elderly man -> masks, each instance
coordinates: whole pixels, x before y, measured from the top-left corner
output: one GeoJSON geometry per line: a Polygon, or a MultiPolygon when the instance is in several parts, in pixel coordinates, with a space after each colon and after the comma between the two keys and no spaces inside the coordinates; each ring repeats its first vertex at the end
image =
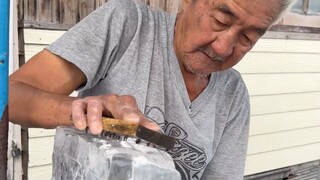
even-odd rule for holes
{"type": "Polygon", "coordinates": [[[61,125],[73,125],[80,130],[89,127],[91,133],[98,134],[102,131],[101,116],[108,116],[128,121],[138,122],[147,127],[175,137],[177,141],[174,148],[169,151],[183,179],[227,179],[234,180],[243,178],[248,138],[249,120],[249,95],[240,74],[231,68],[248,52],[271,25],[280,18],[292,3],[292,0],[183,0],[181,11],[177,14],[171,14],[153,9],[141,3],[130,0],[111,0],[84,19],[47,48],[36,55],[10,77],[9,110],[10,121],[30,127],[54,128],[61,125]],[[67,96],[74,90],[79,90],[79,97],[75,98],[67,96]]]}

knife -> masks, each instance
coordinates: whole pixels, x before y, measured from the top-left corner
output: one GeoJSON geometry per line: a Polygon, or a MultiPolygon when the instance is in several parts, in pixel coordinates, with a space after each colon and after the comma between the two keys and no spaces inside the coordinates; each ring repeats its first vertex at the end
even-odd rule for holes
{"type": "Polygon", "coordinates": [[[111,118],[102,117],[103,127],[103,131],[107,132],[107,134],[114,133],[112,134],[123,135],[129,137],[136,137],[143,140],[162,147],[168,149],[166,150],[173,148],[175,143],[175,138],[161,133],[156,131],[151,130],[139,124],[125,121],[117,119],[111,118]]]}

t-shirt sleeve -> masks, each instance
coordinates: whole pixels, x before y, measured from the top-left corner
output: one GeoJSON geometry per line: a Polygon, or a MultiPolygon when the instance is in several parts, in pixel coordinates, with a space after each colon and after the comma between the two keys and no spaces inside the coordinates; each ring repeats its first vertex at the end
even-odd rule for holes
{"type": "Polygon", "coordinates": [[[87,80],[85,85],[80,89],[82,90],[89,89],[106,76],[107,72],[117,63],[128,47],[136,31],[138,22],[138,15],[135,3],[131,0],[111,0],[104,4],[81,21],[59,38],[46,49],[74,64],[85,74],[87,80]]]}
{"type": "Polygon", "coordinates": [[[244,173],[248,142],[249,130],[250,109],[249,94],[243,83],[242,86],[241,91],[236,93],[236,102],[232,104],[231,111],[232,113],[229,114],[229,120],[225,127],[216,151],[212,159],[206,168],[202,177],[203,180],[219,180],[223,179],[242,180],[244,173]]]}

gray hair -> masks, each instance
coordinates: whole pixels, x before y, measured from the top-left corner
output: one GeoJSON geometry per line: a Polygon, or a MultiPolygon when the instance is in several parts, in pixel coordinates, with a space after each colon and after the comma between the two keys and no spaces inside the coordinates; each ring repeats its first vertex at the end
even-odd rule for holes
{"type": "Polygon", "coordinates": [[[274,22],[274,24],[279,22],[286,13],[290,10],[297,0],[281,0],[281,9],[277,17],[274,22]]]}

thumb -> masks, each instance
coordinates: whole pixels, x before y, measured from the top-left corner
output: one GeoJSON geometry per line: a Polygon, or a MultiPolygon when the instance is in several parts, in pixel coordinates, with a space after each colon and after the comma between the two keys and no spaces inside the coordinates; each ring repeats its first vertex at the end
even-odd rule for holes
{"type": "Polygon", "coordinates": [[[135,113],[127,113],[129,114],[124,114],[122,118],[121,119],[125,120],[123,121],[128,121],[129,122],[138,124],[140,121],[140,116],[135,113]]]}
{"type": "Polygon", "coordinates": [[[156,123],[149,120],[142,115],[139,115],[135,113],[129,113],[124,115],[123,116],[123,120],[130,122],[139,124],[145,127],[154,131],[159,131],[160,129],[160,128],[156,123]]]}
{"type": "Polygon", "coordinates": [[[140,125],[141,125],[151,130],[156,131],[160,131],[160,129],[159,125],[152,121],[151,121],[144,117],[140,118],[140,125]]]}

